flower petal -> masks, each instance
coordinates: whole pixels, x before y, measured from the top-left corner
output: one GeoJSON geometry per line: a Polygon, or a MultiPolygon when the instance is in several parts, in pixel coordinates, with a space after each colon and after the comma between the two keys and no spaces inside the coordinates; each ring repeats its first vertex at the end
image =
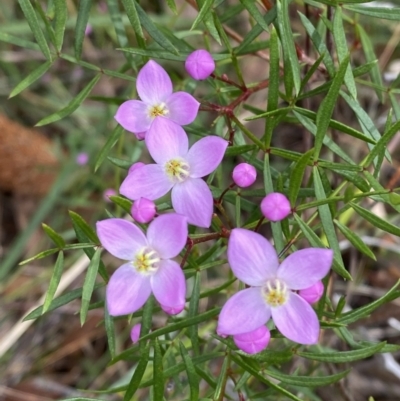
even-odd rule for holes
{"type": "Polygon", "coordinates": [[[147,245],[147,239],[141,230],[134,224],[125,220],[116,218],[112,218],[96,222],[97,234],[103,247],[114,256],[121,259],[130,261],[133,260],[135,255],[139,249],[147,245]]]}
{"type": "Polygon", "coordinates": [[[233,339],[238,348],[245,352],[249,354],[254,354],[259,352],[266,348],[270,340],[270,332],[267,327],[264,325],[253,331],[248,333],[240,334],[233,336],[233,339]]]}
{"type": "Polygon", "coordinates": [[[167,73],[159,64],[152,60],[149,60],[139,72],[136,85],[137,91],[140,98],[148,105],[157,105],[166,101],[166,100],[172,93],[172,83],[170,78],[167,73]]]}
{"type": "Polygon", "coordinates": [[[181,126],[163,117],[157,117],[146,134],[145,141],[150,154],[157,164],[163,164],[172,159],[179,157],[186,157],[188,150],[188,139],[187,135],[181,126]]]}
{"type": "Polygon", "coordinates": [[[227,141],[217,136],[209,136],[201,139],[192,146],[188,153],[186,158],[190,166],[190,176],[194,178],[202,177],[209,174],[215,170],[221,162],[228,144],[227,141]]]}
{"type": "Polygon", "coordinates": [[[130,335],[132,342],[134,343],[138,342],[138,341],[140,337],[141,325],[141,323],[138,323],[133,326],[131,330],[130,335]]]}
{"type": "Polygon", "coordinates": [[[306,301],[298,295],[290,291],[288,300],[284,305],[271,308],[272,312],[272,318],[276,326],[283,335],[293,341],[302,344],[314,344],[318,341],[320,325],[316,313],[306,301]]]}
{"type": "Polygon", "coordinates": [[[184,247],[187,241],[188,233],[187,219],[185,216],[173,213],[174,214],[165,214],[158,217],[149,225],[147,232],[147,238],[150,246],[156,250],[161,258],[162,259],[168,259],[176,257],[184,247]]]}
{"type": "Polygon", "coordinates": [[[134,312],[141,308],[151,294],[150,277],[137,273],[131,263],[127,263],[118,268],[111,277],[106,290],[107,307],[110,315],[117,316],[129,314],[134,312]]]}
{"type": "Polygon", "coordinates": [[[193,96],[185,92],[174,92],[166,101],[166,106],[169,112],[170,113],[166,116],[176,123],[180,125],[186,125],[192,123],[195,119],[197,115],[200,104],[193,96]]]}
{"type": "Polygon", "coordinates": [[[150,164],[141,167],[140,169],[135,170],[129,174],[122,183],[120,189],[121,194],[132,200],[136,200],[142,197],[146,198],[150,200],[155,200],[163,196],[172,188],[173,184],[166,174],[161,166],[156,164],[150,164]]]}
{"type": "Polygon", "coordinates": [[[151,277],[151,286],[155,297],[162,306],[165,311],[165,309],[171,314],[175,314],[181,312],[186,302],[186,284],[183,272],[179,265],[175,261],[169,260],[161,260],[159,270],[151,277]]]}
{"type": "Polygon", "coordinates": [[[147,131],[150,127],[152,120],[149,116],[147,112],[147,106],[144,102],[137,100],[130,100],[121,104],[117,111],[116,115],[114,117],[117,122],[126,130],[136,134],[147,131]]]}
{"type": "Polygon", "coordinates": [[[265,324],[271,316],[271,309],[265,302],[262,296],[260,286],[243,290],[237,293],[226,302],[221,311],[218,322],[217,332],[220,336],[241,334],[250,332],[265,324]]]}
{"type": "Polygon", "coordinates": [[[279,263],[276,252],[272,245],[262,235],[246,229],[237,228],[232,230],[229,238],[227,254],[231,268],[236,277],[245,283],[252,286],[262,286],[269,279],[275,276],[279,263]]]}
{"type": "Polygon", "coordinates": [[[287,284],[288,288],[295,290],[300,290],[310,287],[325,276],[329,272],[333,259],[333,251],[329,249],[315,248],[309,248],[307,249],[299,250],[290,255],[283,261],[278,270],[277,277],[283,280],[287,284]]]}
{"type": "Polygon", "coordinates": [[[184,182],[180,184],[176,184],[173,189],[171,195],[173,208],[176,212],[185,216],[188,218],[188,223],[200,227],[208,228],[211,224],[213,209],[213,200],[211,192],[207,184],[200,178],[193,179],[189,178],[184,182]]]}

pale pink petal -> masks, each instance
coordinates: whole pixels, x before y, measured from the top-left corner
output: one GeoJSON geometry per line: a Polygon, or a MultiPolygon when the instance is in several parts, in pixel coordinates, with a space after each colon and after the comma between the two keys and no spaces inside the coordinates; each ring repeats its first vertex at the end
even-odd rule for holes
{"type": "Polygon", "coordinates": [[[141,324],[139,323],[133,326],[131,330],[130,335],[132,342],[135,343],[139,340],[140,336],[141,326],[141,324]]]}
{"type": "Polygon", "coordinates": [[[146,134],[145,141],[150,154],[157,164],[162,164],[174,158],[187,156],[188,148],[188,139],[187,135],[181,126],[163,117],[157,117],[146,134]]]}
{"type": "Polygon", "coordinates": [[[288,300],[284,305],[271,308],[272,312],[272,318],[276,326],[283,335],[293,341],[302,344],[315,344],[318,340],[320,325],[316,313],[306,301],[298,295],[290,291],[288,295],[288,300]]]}
{"type": "Polygon", "coordinates": [[[173,213],[174,214],[165,214],[158,217],[149,225],[147,232],[147,238],[150,246],[156,250],[161,258],[162,259],[168,259],[176,257],[182,250],[187,242],[188,234],[187,218],[185,216],[173,213]]]}
{"type": "Polygon", "coordinates": [[[309,248],[297,251],[287,257],[280,266],[277,273],[277,277],[283,280],[290,289],[299,290],[310,287],[318,281],[325,277],[329,271],[333,260],[333,251],[329,249],[315,248],[309,248]]]}
{"type": "Polygon", "coordinates": [[[185,92],[174,92],[166,101],[166,106],[168,110],[169,114],[166,116],[176,123],[180,125],[186,125],[192,123],[195,119],[197,115],[200,104],[193,96],[185,92]]]}
{"type": "Polygon", "coordinates": [[[147,110],[148,106],[144,102],[137,100],[130,100],[125,102],[120,105],[114,118],[124,129],[133,133],[137,136],[139,132],[147,131],[150,127],[152,120],[148,114],[147,110]]]}
{"type": "Polygon", "coordinates": [[[310,304],[313,304],[319,301],[323,295],[324,291],[324,286],[322,282],[323,281],[319,281],[313,285],[312,286],[301,290],[297,293],[310,304]]]}
{"type": "Polygon", "coordinates": [[[164,310],[166,309],[171,311],[167,313],[174,314],[179,313],[183,308],[185,304],[186,290],[186,284],[183,272],[179,265],[175,261],[169,260],[161,260],[159,270],[151,277],[151,286],[155,297],[162,306],[164,310]]]}
{"type": "Polygon", "coordinates": [[[217,333],[221,336],[243,334],[255,330],[267,322],[271,315],[271,309],[265,302],[262,295],[260,286],[243,290],[237,293],[226,302],[221,311],[218,322],[217,333]]]}
{"type": "Polygon", "coordinates": [[[272,245],[262,235],[246,229],[237,228],[232,230],[229,238],[227,254],[230,266],[235,276],[245,283],[252,286],[261,286],[265,284],[268,279],[275,277],[279,262],[276,252],[272,245]]]}
{"type": "Polygon", "coordinates": [[[107,307],[111,316],[118,316],[133,313],[142,307],[150,295],[151,291],[150,278],[137,272],[134,268],[131,263],[127,263],[118,268],[111,277],[106,290],[107,307]]]}
{"type": "Polygon", "coordinates": [[[137,226],[130,222],[123,219],[113,218],[96,222],[97,234],[103,247],[113,255],[121,259],[130,261],[133,260],[135,255],[139,249],[147,245],[147,240],[144,234],[137,226]]]}
{"type": "Polygon", "coordinates": [[[249,354],[254,354],[259,352],[266,348],[270,340],[270,332],[267,327],[264,325],[249,333],[239,334],[232,337],[237,347],[243,351],[249,354]]]}
{"type": "Polygon", "coordinates": [[[152,60],[149,60],[139,72],[136,85],[139,97],[148,105],[157,105],[160,103],[165,102],[168,97],[172,94],[172,83],[170,78],[167,73],[159,64],[152,60]]]}
{"type": "Polygon", "coordinates": [[[194,178],[202,177],[209,174],[215,170],[221,162],[228,144],[227,141],[217,136],[208,136],[201,139],[192,146],[189,151],[186,158],[190,166],[190,176],[194,178]]]}
{"type": "Polygon", "coordinates": [[[210,190],[207,184],[200,178],[188,179],[184,182],[174,186],[171,193],[172,204],[176,212],[187,217],[188,223],[200,227],[208,228],[211,224],[213,209],[213,198],[210,190]]]}
{"type": "Polygon", "coordinates": [[[178,307],[170,307],[160,304],[161,308],[167,313],[171,315],[175,315],[178,314],[183,311],[183,310],[185,306],[184,304],[178,307]]]}
{"type": "Polygon", "coordinates": [[[172,188],[173,184],[164,171],[161,165],[151,164],[143,166],[139,169],[135,170],[129,174],[122,183],[120,189],[120,193],[130,199],[135,200],[143,197],[151,200],[155,200],[163,196],[172,188]]]}
{"type": "Polygon", "coordinates": [[[185,67],[187,71],[194,79],[198,80],[202,80],[208,77],[214,72],[215,68],[215,63],[211,55],[207,50],[200,49],[190,53],[185,62],[185,67]]]}

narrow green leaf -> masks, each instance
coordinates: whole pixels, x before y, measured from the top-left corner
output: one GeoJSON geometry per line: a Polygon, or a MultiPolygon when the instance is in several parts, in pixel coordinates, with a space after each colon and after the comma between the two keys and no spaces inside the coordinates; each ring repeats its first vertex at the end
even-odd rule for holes
{"type": "MultiPolygon", "coordinates": [[[[194,317],[198,315],[198,311],[200,295],[201,272],[197,270],[196,274],[189,306],[189,312],[188,317],[194,317]]],[[[193,349],[194,355],[199,355],[200,349],[198,335],[198,325],[193,325],[188,327],[188,334],[191,340],[192,345],[193,349]]]]}
{"type": "Polygon", "coordinates": [[[225,156],[235,156],[252,151],[256,149],[256,146],[254,145],[240,145],[236,146],[229,146],[226,151],[225,154],[225,156]]]}
{"type": "Polygon", "coordinates": [[[92,0],[79,0],[77,19],[75,29],[74,41],[75,57],[80,60],[81,56],[83,44],[83,41],[85,37],[85,31],[88,23],[89,17],[90,9],[92,5],[92,0]]]}
{"type": "Polygon", "coordinates": [[[356,204],[357,203],[350,202],[350,206],[356,211],[356,213],[372,224],[373,226],[378,228],[384,231],[400,237],[400,228],[379,217],[368,210],[356,204]]]}
{"type": "Polygon", "coordinates": [[[126,160],[121,159],[112,157],[111,156],[107,156],[107,158],[110,162],[116,166],[125,170],[129,170],[133,163],[132,161],[126,160]]]}
{"type": "Polygon", "coordinates": [[[80,319],[81,327],[85,323],[87,315],[90,302],[94,288],[98,270],[100,262],[100,256],[103,249],[99,247],[95,252],[92,258],[88,267],[83,286],[82,300],[80,312],[80,319]]]}
{"type": "Polygon", "coordinates": [[[160,31],[154,24],[145,11],[141,7],[137,2],[135,5],[141,24],[152,38],[156,42],[162,47],[166,50],[178,55],[180,55],[178,51],[172,44],[160,31]]]}
{"type": "Polygon", "coordinates": [[[175,2],[175,0],[166,0],[168,6],[174,14],[177,14],[177,8],[175,2]]]}
{"type": "Polygon", "coordinates": [[[63,42],[66,23],[68,16],[67,4],[65,0],[54,0],[54,7],[55,9],[54,20],[55,42],[57,51],[60,52],[62,48],[63,42]]]}
{"type": "Polygon", "coordinates": [[[108,138],[102,149],[100,151],[95,164],[94,171],[95,172],[96,172],[108,155],[111,150],[115,145],[118,141],[124,131],[122,127],[118,124],[114,129],[108,138]]]}
{"type": "Polygon", "coordinates": [[[316,72],[320,65],[323,60],[324,54],[323,54],[319,56],[319,57],[313,64],[309,69],[304,77],[301,82],[300,92],[301,94],[306,87],[306,86],[309,81],[314,74],[316,72]]]}
{"type": "Polygon", "coordinates": [[[323,362],[336,363],[347,363],[367,358],[372,355],[380,351],[386,344],[386,342],[381,342],[371,346],[355,350],[338,352],[339,351],[329,352],[320,352],[316,353],[308,352],[304,352],[298,351],[296,354],[307,359],[319,361],[323,362]]]}
{"type": "Polygon", "coordinates": [[[111,316],[110,315],[108,311],[107,305],[105,302],[104,309],[104,322],[107,336],[108,348],[110,353],[111,359],[114,359],[116,355],[116,347],[115,334],[113,317],[111,316]]]}
{"type": "MultiPolygon", "coordinates": [[[[349,51],[348,49],[347,40],[343,24],[342,10],[341,6],[337,6],[335,12],[333,22],[333,36],[335,41],[339,63],[342,63],[348,56],[349,51]]],[[[345,72],[344,81],[350,93],[355,100],[357,97],[357,91],[350,63],[349,63],[345,72]]]]}
{"type": "Polygon", "coordinates": [[[334,222],[335,224],[346,238],[347,238],[354,247],[367,256],[373,259],[374,260],[376,260],[376,258],[372,251],[370,249],[355,232],[351,230],[347,227],[335,219],[334,222]]]}
{"type": "Polygon", "coordinates": [[[21,92],[46,73],[52,65],[53,61],[48,60],[50,61],[47,61],[43,64],[38,67],[25,77],[12,91],[9,96],[9,98],[11,98],[15,96],[21,92]]]}
{"type": "Polygon", "coordinates": [[[51,54],[46,40],[40,26],[34,9],[30,0],[18,0],[19,3],[26,19],[39,46],[46,59],[51,60],[51,54]]]}
{"type": "Polygon", "coordinates": [[[39,46],[35,43],[9,34],[4,32],[0,32],[0,41],[8,43],[28,49],[39,51],[41,50],[39,46]]]}
{"type": "Polygon", "coordinates": [[[227,378],[227,371],[229,367],[230,363],[230,356],[228,352],[228,355],[224,358],[222,366],[220,370],[218,379],[216,387],[213,398],[215,400],[221,400],[226,397],[224,397],[225,389],[227,378]]]}
{"type": "Polygon", "coordinates": [[[309,163],[311,156],[314,150],[311,149],[303,155],[295,164],[292,169],[290,176],[288,194],[288,198],[292,207],[295,207],[297,196],[299,192],[303,178],[304,174],[306,168],[309,163]]]}
{"type": "Polygon", "coordinates": [[[137,10],[136,9],[136,4],[137,4],[135,0],[122,0],[123,5],[130,22],[136,34],[140,36],[142,38],[144,38],[144,36],[141,25],[137,10]]]}
{"type": "Polygon", "coordinates": [[[64,260],[64,255],[62,251],[60,251],[57,258],[54,269],[46,295],[41,314],[43,314],[48,311],[51,304],[53,300],[54,295],[60,282],[63,270],[64,260]]]}
{"type": "Polygon", "coordinates": [[[67,245],[66,244],[63,238],[49,226],[44,223],[42,223],[42,227],[43,229],[49,237],[56,245],[57,247],[61,249],[65,247],[67,245]]]}
{"type": "MultiPolygon", "coordinates": [[[[81,216],[75,212],[71,211],[69,211],[70,218],[72,219],[74,226],[78,227],[85,235],[89,240],[96,244],[100,244],[100,242],[95,232],[81,216]]],[[[77,238],[81,241],[79,237],[77,238]]]]}
{"type": "Polygon", "coordinates": [[[153,373],[153,386],[154,390],[153,395],[153,401],[163,401],[164,387],[163,370],[164,372],[163,366],[161,348],[157,337],[154,344],[154,350],[153,373]]]}
{"type": "Polygon", "coordinates": [[[114,203],[121,207],[128,213],[130,213],[133,202],[127,199],[120,196],[110,196],[109,199],[114,203]]]}
{"type": "Polygon", "coordinates": [[[194,30],[204,19],[208,14],[209,14],[214,2],[214,0],[204,0],[204,1],[200,8],[199,12],[192,25],[190,29],[190,30],[194,30]]]}
{"type": "Polygon", "coordinates": [[[314,149],[314,161],[317,161],[323,143],[323,139],[327,132],[329,126],[329,122],[332,116],[333,112],[336,102],[347,68],[349,60],[349,56],[347,56],[342,62],[334,78],[331,86],[326,96],[322,102],[317,113],[316,123],[317,129],[315,140],[314,149]]]}
{"type": "Polygon", "coordinates": [[[31,262],[32,261],[41,259],[53,254],[59,251],[59,248],[52,248],[41,252],[34,256],[24,260],[18,264],[21,266],[31,262]]]}
{"type": "Polygon", "coordinates": [[[263,16],[259,10],[254,3],[254,0],[240,0],[240,3],[246,8],[249,13],[254,19],[261,27],[261,28],[267,32],[269,32],[268,25],[265,21],[263,16]]]}
{"type": "Polygon", "coordinates": [[[197,401],[199,396],[199,382],[197,373],[194,365],[191,358],[188,353],[182,342],[179,343],[180,348],[180,352],[185,365],[186,370],[188,378],[190,389],[190,401],[197,401]]]}
{"type": "Polygon", "coordinates": [[[393,20],[400,21],[400,7],[394,7],[391,5],[384,7],[369,7],[371,6],[366,7],[362,5],[346,5],[344,8],[347,10],[351,11],[376,18],[393,20]]]}
{"type": "Polygon", "coordinates": [[[80,93],[75,97],[71,101],[67,106],[60,110],[46,117],[38,122],[35,126],[41,126],[49,124],[64,118],[74,112],[81,104],[86,98],[89,94],[100,78],[102,74],[99,74],[94,77],[80,93]]]}

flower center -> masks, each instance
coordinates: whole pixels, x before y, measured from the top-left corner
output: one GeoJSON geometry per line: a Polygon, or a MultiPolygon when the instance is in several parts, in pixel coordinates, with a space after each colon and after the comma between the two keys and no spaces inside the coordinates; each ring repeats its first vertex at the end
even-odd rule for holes
{"type": "Polygon", "coordinates": [[[262,291],[266,303],[273,307],[281,306],[281,305],[285,304],[288,298],[288,292],[286,284],[282,281],[277,278],[275,278],[267,281],[265,285],[263,286],[262,291]]]}
{"type": "Polygon", "coordinates": [[[185,160],[179,159],[172,159],[165,164],[165,170],[167,174],[173,182],[178,183],[185,181],[188,177],[190,172],[189,165],[185,160]]]}
{"type": "Polygon", "coordinates": [[[137,253],[133,262],[132,263],[138,272],[147,275],[153,274],[157,271],[159,267],[160,257],[156,251],[149,247],[144,247],[137,253]]]}
{"type": "Polygon", "coordinates": [[[162,103],[152,106],[151,105],[148,109],[148,113],[150,118],[154,118],[158,116],[164,116],[168,114],[169,114],[169,110],[167,109],[166,104],[162,102],[162,103]]]}

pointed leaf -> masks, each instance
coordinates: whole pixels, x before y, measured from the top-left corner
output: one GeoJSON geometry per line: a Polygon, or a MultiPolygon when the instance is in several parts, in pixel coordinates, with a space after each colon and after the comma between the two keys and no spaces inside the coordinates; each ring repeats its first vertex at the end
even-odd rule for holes
{"type": "Polygon", "coordinates": [[[188,378],[190,389],[190,401],[197,401],[199,396],[199,381],[197,373],[194,365],[191,358],[188,353],[182,342],[179,343],[180,348],[180,352],[185,365],[186,370],[188,378]]]}
{"type": "Polygon", "coordinates": [[[102,149],[100,151],[95,164],[94,172],[96,172],[103,162],[108,155],[111,150],[115,145],[121,136],[124,131],[122,127],[123,126],[117,125],[112,132],[108,138],[102,149]]]}
{"type": "Polygon", "coordinates": [[[163,371],[163,366],[161,349],[158,338],[155,339],[154,350],[153,373],[153,387],[154,385],[153,400],[156,401],[163,401],[164,387],[163,371]]]}
{"type": "Polygon", "coordinates": [[[393,20],[400,21],[400,7],[394,7],[391,3],[389,6],[383,7],[375,7],[359,5],[347,5],[343,8],[358,13],[376,18],[393,20]]]}
{"type": "Polygon", "coordinates": [[[55,243],[57,247],[61,249],[65,247],[67,245],[66,244],[63,238],[49,226],[43,223],[42,222],[42,227],[51,240],[55,243]]]}
{"type": "Polygon", "coordinates": [[[92,0],[80,0],[79,2],[77,20],[75,28],[74,42],[75,56],[79,60],[81,57],[83,42],[85,35],[85,31],[88,23],[89,17],[90,9],[92,5],[92,0]]]}
{"type": "Polygon", "coordinates": [[[144,38],[144,36],[141,25],[137,10],[136,9],[136,0],[122,0],[122,2],[129,20],[135,32],[139,37],[144,38]]]}
{"type": "Polygon", "coordinates": [[[55,7],[54,16],[54,24],[55,38],[56,48],[59,53],[62,50],[65,28],[68,15],[67,5],[65,0],[54,0],[54,9],[55,7]]]}
{"type": "Polygon", "coordinates": [[[62,251],[60,251],[57,258],[54,269],[46,295],[41,314],[43,314],[48,311],[53,299],[62,276],[64,260],[64,255],[62,251]]]}
{"type": "Polygon", "coordinates": [[[114,359],[116,355],[116,348],[115,333],[113,317],[111,316],[110,315],[108,311],[107,305],[105,302],[104,307],[104,322],[107,336],[108,348],[110,353],[111,359],[114,359]]]}
{"type": "Polygon", "coordinates": [[[268,24],[265,21],[261,13],[254,3],[254,0],[240,0],[240,3],[246,8],[249,13],[254,19],[261,27],[261,28],[267,32],[269,32],[268,24]]]}
{"type": "Polygon", "coordinates": [[[289,182],[288,198],[292,207],[295,207],[296,199],[297,201],[297,196],[299,192],[303,178],[305,170],[310,160],[312,153],[315,149],[311,149],[303,155],[295,164],[292,169],[289,182]]]}
{"type": "Polygon", "coordinates": [[[207,15],[208,14],[209,14],[214,2],[214,0],[204,0],[203,4],[201,6],[197,16],[192,25],[190,29],[190,30],[194,30],[203,20],[207,15]]]}

